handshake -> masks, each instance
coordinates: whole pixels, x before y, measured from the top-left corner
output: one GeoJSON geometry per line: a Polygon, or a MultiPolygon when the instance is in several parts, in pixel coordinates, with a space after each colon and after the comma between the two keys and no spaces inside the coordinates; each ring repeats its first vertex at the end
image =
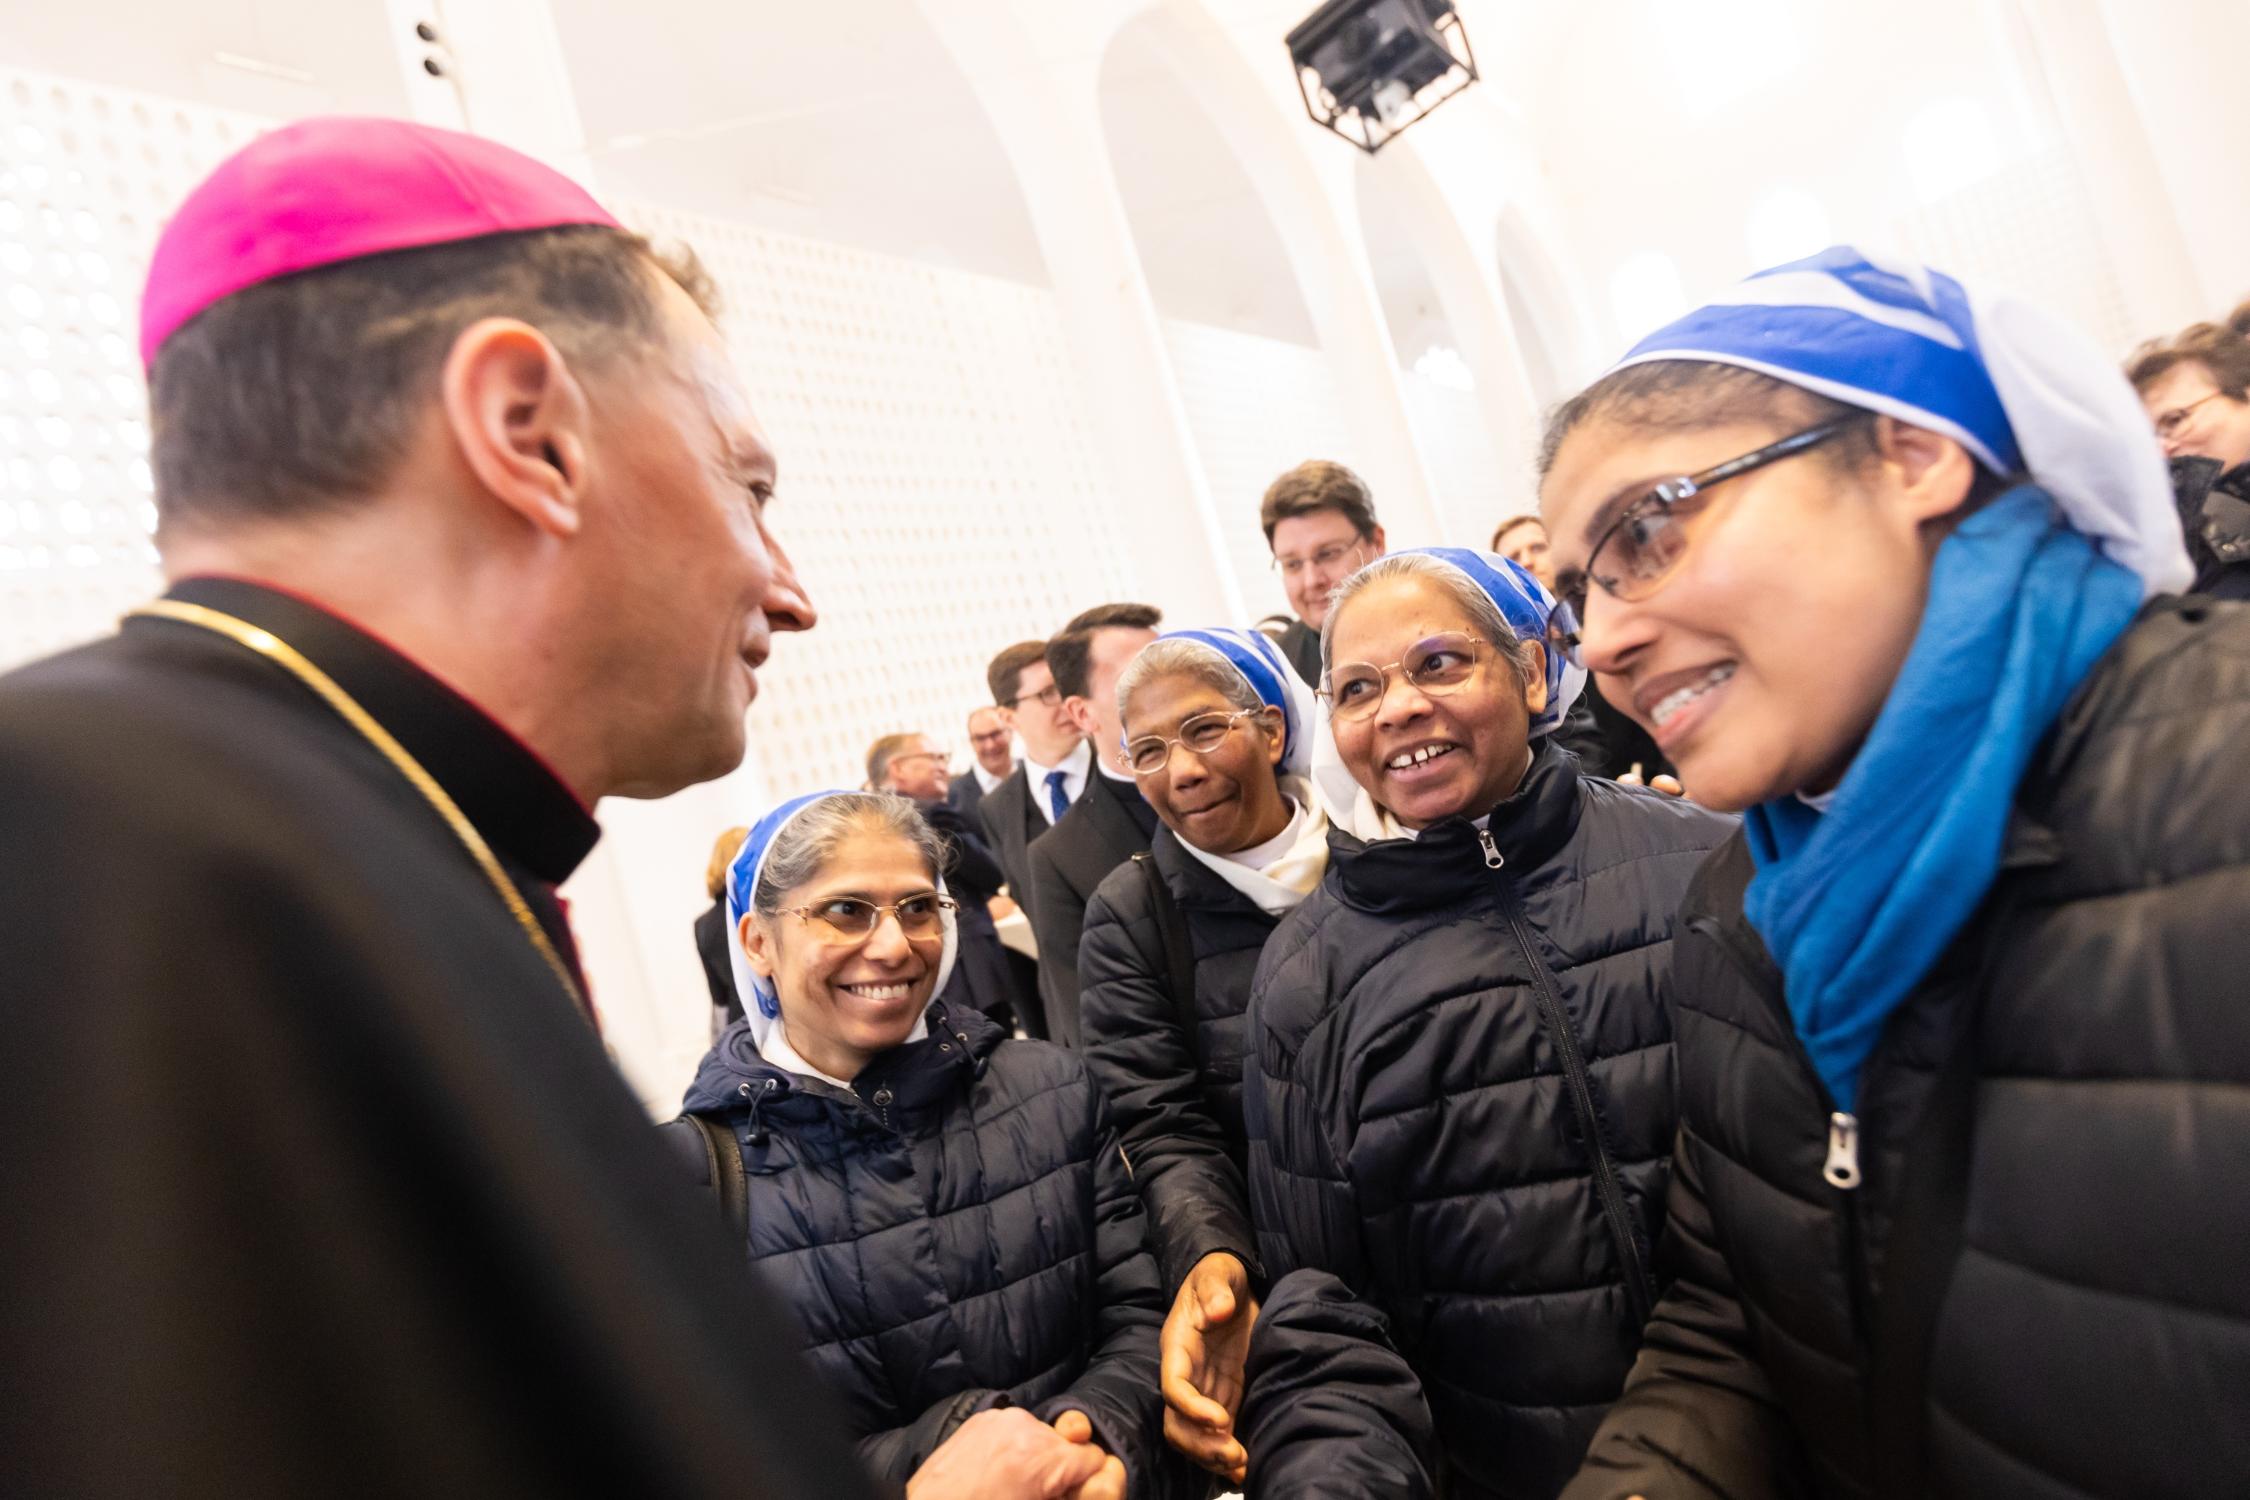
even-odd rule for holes
{"type": "Polygon", "coordinates": [[[1051,1426],[1020,1407],[985,1410],[968,1418],[907,1481],[907,1500],[1125,1500],[1127,1476],[1123,1463],[1094,1444],[1092,1423],[1081,1411],[1064,1411],[1051,1426]]]}

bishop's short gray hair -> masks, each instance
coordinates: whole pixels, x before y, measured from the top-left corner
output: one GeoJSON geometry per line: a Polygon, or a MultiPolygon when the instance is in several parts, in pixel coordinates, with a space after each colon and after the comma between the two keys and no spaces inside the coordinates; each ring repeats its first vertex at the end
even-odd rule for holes
{"type": "Polygon", "coordinates": [[[1498,654],[1509,666],[1519,689],[1528,686],[1530,667],[1524,642],[1514,632],[1490,597],[1458,568],[1427,553],[1391,553],[1365,565],[1341,582],[1332,593],[1320,635],[1323,678],[1333,664],[1332,643],[1336,625],[1348,602],[1371,586],[1392,578],[1425,579],[1446,589],[1467,614],[1476,633],[1496,648],[1498,654]]]}

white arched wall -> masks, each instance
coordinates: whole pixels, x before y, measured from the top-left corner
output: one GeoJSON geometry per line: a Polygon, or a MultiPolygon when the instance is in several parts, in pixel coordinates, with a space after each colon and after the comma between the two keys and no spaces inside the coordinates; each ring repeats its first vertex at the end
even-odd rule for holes
{"type": "Polygon", "coordinates": [[[1250,178],[1283,244],[1311,316],[1318,344],[1335,369],[1354,452],[1394,541],[1434,540],[1445,535],[1443,521],[1414,430],[1364,249],[1355,227],[1351,172],[1356,149],[1309,124],[1281,49],[1246,54],[1242,34],[1222,28],[1207,5],[1194,0],[1157,0],[1138,9],[1128,23],[1190,93],[1250,178]]]}

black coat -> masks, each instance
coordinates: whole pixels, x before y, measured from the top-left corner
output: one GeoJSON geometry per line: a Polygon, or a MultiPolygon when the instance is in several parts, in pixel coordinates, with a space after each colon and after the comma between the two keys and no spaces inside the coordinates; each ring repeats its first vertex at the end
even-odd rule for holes
{"type": "Polygon", "coordinates": [[[975,770],[971,769],[951,779],[948,785],[947,800],[955,809],[965,817],[973,819],[984,795],[982,784],[975,770]]]}
{"type": "Polygon", "coordinates": [[[1673,916],[1695,868],[1736,822],[1651,791],[1580,776],[1574,756],[1544,744],[1520,790],[1491,814],[1488,836],[1458,817],[1409,838],[1367,843],[1337,832],[1326,879],[1269,941],[1253,989],[1245,1104],[1260,1247],[1268,1274],[1326,1269],[1390,1318],[1398,1344],[1426,1388],[1457,1495],[1553,1496],[1573,1471],[1604,1410],[1623,1385],[1654,1290],[1648,1247],[1660,1222],[1674,1128],[1668,1007],[1673,916]]]}
{"type": "Polygon", "coordinates": [[[2219,460],[2201,457],[2180,457],[2170,461],[2175,494],[2187,546],[2196,571],[2193,591],[2224,599],[2250,599],[2250,464],[2223,471],[2219,460]]]}
{"type": "Polygon", "coordinates": [[[2250,1151],[2250,808],[2233,765],[2250,739],[2250,609],[2192,598],[2157,601],[2098,665],[2040,749],[2019,789],[2000,882],[1937,967],[1892,1018],[1860,1078],[1857,1189],[1825,1181],[1832,1103],[1794,1034],[1773,964],[1740,910],[1750,860],[1732,843],[1694,883],[1680,941],[1678,1055],[1683,1114],[1668,1247],[1678,1270],[1626,1392],[1610,1415],[1570,1496],[1763,1497],[1870,1494],[1870,1328],[1890,1326],[1883,1267],[1898,1255],[1925,1263],[1910,1285],[1943,1292],[1924,1364],[1912,1361],[1902,1409],[1918,1413],[1928,1441],[1883,1447],[1928,1455],[1928,1492],[1949,1496],[2189,1497],[2244,1493],[2250,1460],[2250,1151]],[[1925,1229],[1894,1240],[1902,1203],[1956,1177],[1962,1209],[1908,1216],[1925,1229]],[[1925,1149],[1924,1104],[1958,1094],[1965,1129],[1942,1149],[1925,1149]],[[1964,1027],[1972,1040],[1958,1087],[1932,1083],[1964,1027]]]}
{"type": "Polygon", "coordinates": [[[1129,861],[1106,877],[1087,908],[1079,955],[1083,1044],[1087,1064],[1107,1097],[1149,1215],[1166,1288],[1173,1291],[1203,1256],[1223,1250],[1257,1267],[1247,1194],[1241,1096],[1245,1014],[1259,954],[1278,922],[1187,852],[1170,828],[1158,830],[1151,859],[1181,915],[1194,963],[1193,1032],[1185,1031],[1144,865],[1129,861]]]}
{"type": "Polygon", "coordinates": [[[695,941],[714,1009],[723,1012],[727,1024],[742,1018],[742,1005],[733,981],[731,962],[732,935],[726,919],[725,904],[723,896],[697,917],[693,925],[695,941]]]}
{"type": "Polygon", "coordinates": [[[1319,688],[1322,663],[1321,658],[1320,632],[1305,624],[1302,620],[1292,619],[1277,643],[1297,673],[1308,685],[1319,688]]]}
{"type": "MultiPolygon", "coordinates": [[[[704,1060],[684,1107],[733,1127],[747,1168],[747,1256],[761,1278],[798,1317],[803,1362],[840,1397],[863,1460],[876,1476],[902,1482],[971,1413],[1006,1402],[1051,1421],[1067,1408],[1087,1413],[1099,1444],[1125,1461],[1135,1498],[1170,1495],[1185,1472],[1162,1439],[1156,1339],[1166,1308],[1144,1237],[1144,1216],[1098,1093],[1079,1059],[1044,1043],[1009,1040],[985,1017],[935,1005],[928,1038],[875,1057],[847,1091],[773,1067],[756,1052],[746,1024],[729,1030],[704,1060]]],[[[701,1141],[677,1126],[664,1133],[693,1181],[705,1174],[701,1141]]]]}
{"type": "Polygon", "coordinates": [[[948,851],[944,872],[948,889],[958,903],[956,966],[941,999],[991,1015],[1013,1015],[1015,991],[1007,954],[986,905],[1003,884],[1004,874],[983,840],[982,829],[944,800],[917,803],[926,821],[945,840],[948,851]]]}
{"type": "Polygon", "coordinates": [[[1040,961],[1040,987],[1049,1035],[1055,1042],[1075,1048],[1080,1045],[1078,950],[1087,903],[1110,872],[1150,845],[1156,825],[1153,812],[1133,784],[1108,777],[1097,767],[1090,769],[1085,790],[1056,824],[1032,843],[1029,852],[1033,898],[1029,910],[1040,961]]]}
{"type": "MultiPolygon", "coordinates": [[[[392,765],[299,681],[251,650],[182,622],[141,618],[113,638],[0,678],[0,1235],[0,1341],[8,1368],[0,1415],[0,1495],[89,1497],[383,1494],[440,1497],[855,1495],[867,1489],[818,1390],[793,1374],[787,1318],[745,1287],[696,1202],[672,1182],[645,1116],[588,1023],[446,825],[392,765]]],[[[599,831],[567,789],[499,725],[429,674],[329,613],[250,583],[182,582],[172,596],[239,616],[289,642],[344,687],[449,791],[568,961],[568,934],[553,892],[599,831]]]]}

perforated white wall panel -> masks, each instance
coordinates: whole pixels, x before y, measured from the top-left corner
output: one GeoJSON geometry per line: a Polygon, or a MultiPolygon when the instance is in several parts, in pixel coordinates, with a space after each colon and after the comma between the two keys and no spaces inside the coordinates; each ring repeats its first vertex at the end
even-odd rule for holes
{"type": "Polygon", "coordinates": [[[2147,331],[2133,328],[2112,262],[2103,247],[2076,167],[2067,152],[2054,150],[2021,160],[1980,183],[1951,195],[1900,223],[1908,245],[1926,262],[1956,276],[1980,278],[2009,289],[2066,318],[2119,358],[2147,331]]]}
{"type": "Polygon", "coordinates": [[[780,639],[751,722],[751,751],[773,795],[860,782],[867,743],[891,730],[922,730],[959,749],[968,710],[985,701],[984,665],[1001,645],[1050,634],[1087,605],[1135,596],[1134,580],[1117,553],[1110,502],[1050,291],[653,208],[625,205],[636,225],[692,243],[718,279],[729,302],[723,323],[782,467],[774,523],[823,616],[814,633],[780,639]]]}
{"type": "Polygon", "coordinates": [[[1290,611],[1257,518],[1263,492],[1278,474],[1305,460],[1318,458],[1356,465],[1340,389],[1326,356],[1316,349],[1247,333],[1171,319],[1163,327],[1181,397],[1246,603],[1253,616],[1290,611]]]}
{"type": "Polygon", "coordinates": [[[266,122],[76,82],[0,68],[0,670],[109,630],[118,612],[155,591],[145,397],[136,348],[136,313],[146,257],[166,213],[215,161],[263,127],[266,122]]]}
{"type": "Polygon", "coordinates": [[[1402,377],[1410,420],[1436,494],[1446,534],[1439,540],[1452,545],[1483,547],[1499,519],[1538,508],[1531,475],[1523,464],[1502,459],[1486,424],[1484,409],[1474,393],[1408,373],[1402,377]]]}

